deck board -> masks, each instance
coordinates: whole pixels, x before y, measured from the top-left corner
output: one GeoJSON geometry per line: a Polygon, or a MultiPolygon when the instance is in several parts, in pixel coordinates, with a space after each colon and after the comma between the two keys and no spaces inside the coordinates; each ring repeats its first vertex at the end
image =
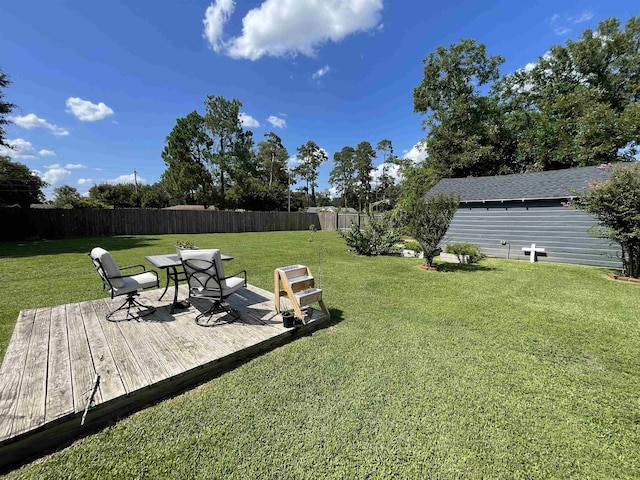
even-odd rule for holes
{"type": "Polygon", "coordinates": [[[51,309],[44,308],[36,311],[32,333],[30,339],[23,378],[16,402],[16,409],[11,430],[11,435],[17,435],[44,423],[47,385],[50,322],[51,318],[51,309]]]}
{"type": "MultiPolygon", "coordinates": [[[[80,304],[69,304],[66,309],[68,330],[69,347],[71,366],[71,376],[74,407],[74,412],[82,412],[85,408],[90,396],[96,374],[82,317],[80,304]]],[[[102,401],[101,393],[98,389],[94,397],[94,402],[98,403],[102,401]]]]}
{"type": "Polygon", "coordinates": [[[74,412],[71,376],[71,366],[66,315],[66,310],[64,306],[57,306],[52,309],[51,316],[49,361],[49,369],[53,372],[60,372],[56,375],[47,375],[47,391],[45,409],[45,423],[74,412]]]}
{"type": "MultiPolygon", "coordinates": [[[[123,334],[118,323],[101,321],[103,332],[108,342],[126,391],[128,394],[151,383],[150,377],[147,373],[144,365],[140,365],[135,349],[132,349],[129,341],[123,334]]],[[[99,318],[103,319],[109,311],[105,302],[100,301],[90,303],[99,318]]]]}
{"type": "Polygon", "coordinates": [[[95,371],[96,374],[100,376],[99,386],[103,401],[107,401],[125,394],[126,392],[121,376],[101,326],[101,318],[92,307],[91,303],[85,302],[80,305],[80,310],[95,371]]]}
{"type": "MultiPolygon", "coordinates": [[[[329,316],[318,310],[309,309],[308,324],[297,329],[284,329],[281,315],[275,312],[274,295],[270,292],[249,285],[228,300],[240,313],[240,319],[230,323],[220,322],[211,328],[196,325],[195,317],[210,305],[206,300],[192,299],[188,309],[169,314],[168,301],[158,301],[161,289],[141,294],[141,302],[156,306],[156,311],[138,321],[108,322],[104,316],[121,303],[121,299],[106,299],[21,311],[0,369],[0,469],[99,427],[111,420],[214,377],[243,361],[328,325],[329,316]],[[99,386],[92,400],[85,427],[79,423],[92,392],[95,376],[99,374],[99,386]]],[[[180,298],[186,298],[187,291],[184,285],[179,288],[180,298]]]]}
{"type": "Polygon", "coordinates": [[[27,310],[20,313],[9,344],[5,354],[5,359],[0,370],[0,438],[6,438],[10,436],[14,417],[17,406],[17,399],[23,377],[29,345],[35,317],[35,310],[27,310]]]}

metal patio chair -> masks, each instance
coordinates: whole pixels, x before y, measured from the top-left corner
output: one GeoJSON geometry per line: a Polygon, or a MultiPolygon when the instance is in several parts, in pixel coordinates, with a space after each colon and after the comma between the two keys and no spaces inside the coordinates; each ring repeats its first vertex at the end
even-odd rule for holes
{"type": "Polygon", "coordinates": [[[110,253],[101,247],[94,247],[88,255],[89,255],[103,283],[103,290],[113,298],[126,295],[126,300],[116,309],[108,313],[105,318],[109,321],[121,321],[135,319],[154,312],[155,307],[142,304],[135,298],[140,290],[159,287],[158,273],[152,270],[147,271],[144,265],[133,265],[119,268],[110,253]],[[136,274],[124,275],[120,271],[132,268],[141,268],[142,272],[136,274]],[[114,318],[115,314],[126,309],[126,314],[124,318],[114,318]],[[133,307],[137,310],[136,315],[131,312],[133,307]]]}
{"type": "Polygon", "coordinates": [[[242,270],[231,275],[225,276],[219,249],[211,249],[209,250],[182,250],[181,258],[188,284],[190,298],[202,298],[212,301],[211,307],[196,317],[196,324],[203,326],[212,326],[216,324],[210,322],[211,316],[216,313],[225,312],[231,316],[233,321],[239,319],[240,314],[225,301],[228,297],[247,285],[246,276],[246,270],[242,270]],[[202,321],[208,317],[208,321],[202,321]]]}

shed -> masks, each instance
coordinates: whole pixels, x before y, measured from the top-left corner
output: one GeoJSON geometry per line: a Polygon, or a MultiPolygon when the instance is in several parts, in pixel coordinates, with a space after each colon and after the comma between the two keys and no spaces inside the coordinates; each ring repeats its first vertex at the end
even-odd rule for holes
{"type": "Polygon", "coordinates": [[[621,267],[619,246],[607,239],[600,238],[588,232],[590,228],[598,225],[596,218],[583,211],[566,207],[562,204],[573,198],[570,189],[581,191],[588,187],[589,182],[607,180],[608,174],[606,170],[594,166],[550,171],[498,176],[443,179],[425,195],[425,199],[439,193],[458,193],[461,198],[459,209],[455,214],[443,244],[466,242],[478,244],[482,252],[489,257],[520,259],[525,260],[530,257],[521,249],[534,243],[546,251],[538,257],[540,261],[614,267],[621,267]]]}

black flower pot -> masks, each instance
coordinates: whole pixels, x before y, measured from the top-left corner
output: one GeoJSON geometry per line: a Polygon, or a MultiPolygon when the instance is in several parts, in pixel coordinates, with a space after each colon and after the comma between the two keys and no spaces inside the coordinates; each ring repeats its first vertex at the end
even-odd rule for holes
{"type": "Polygon", "coordinates": [[[282,312],[283,324],[284,328],[290,328],[294,327],[295,323],[295,317],[293,312],[289,311],[284,311],[286,312],[282,312]]]}

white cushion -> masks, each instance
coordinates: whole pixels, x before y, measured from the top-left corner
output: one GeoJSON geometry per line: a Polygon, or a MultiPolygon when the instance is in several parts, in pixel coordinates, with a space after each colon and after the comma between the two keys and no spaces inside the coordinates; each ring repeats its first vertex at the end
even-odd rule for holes
{"type": "Polygon", "coordinates": [[[124,281],[120,278],[112,278],[121,276],[121,273],[118,267],[110,253],[104,249],[99,247],[92,248],[92,250],[90,255],[97,267],[98,266],[97,261],[99,261],[105,274],[115,289],[116,288],[120,288],[124,286],[124,281]]]}
{"type": "Polygon", "coordinates": [[[114,287],[115,293],[119,295],[144,289],[158,286],[158,278],[151,272],[146,272],[123,278],[123,287],[114,287]]]}

